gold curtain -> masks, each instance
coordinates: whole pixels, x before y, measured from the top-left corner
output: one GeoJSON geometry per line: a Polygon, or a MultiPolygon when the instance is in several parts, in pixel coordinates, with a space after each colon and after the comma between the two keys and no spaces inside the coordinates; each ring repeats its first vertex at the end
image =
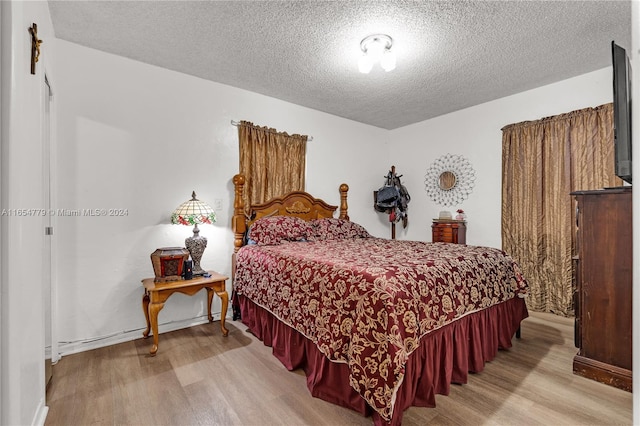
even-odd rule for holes
{"type": "Polygon", "coordinates": [[[502,151],[502,248],[518,261],[530,286],[530,294],[527,299],[527,306],[534,311],[550,312],[564,316],[573,316],[572,254],[575,241],[575,207],[570,192],[622,185],[622,181],[614,173],[613,107],[611,103],[594,108],[588,108],[552,117],[509,125],[503,128],[502,151]]]}
{"type": "Polygon", "coordinates": [[[245,214],[249,214],[249,209],[252,204],[264,202],[276,196],[280,196],[292,191],[305,190],[306,148],[307,136],[295,134],[290,136],[286,133],[278,132],[274,129],[256,126],[252,122],[242,121],[238,125],[239,146],[240,154],[240,173],[244,175],[246,180],[244,195],[245,214]]]}

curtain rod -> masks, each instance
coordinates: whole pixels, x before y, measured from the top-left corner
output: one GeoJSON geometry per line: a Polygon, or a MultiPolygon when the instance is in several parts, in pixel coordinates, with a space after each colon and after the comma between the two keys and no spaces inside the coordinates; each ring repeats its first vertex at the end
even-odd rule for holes
{"type": "MultiPolygon", "coordinates": [[[[241,123],[233,120],[231,120],[231,121],[231,125],[238,127],[237,126],[241,123]]],[[[311,136],[307,136],[307,140],[308,142],[313,141],[313,137],[311,136]]]]}

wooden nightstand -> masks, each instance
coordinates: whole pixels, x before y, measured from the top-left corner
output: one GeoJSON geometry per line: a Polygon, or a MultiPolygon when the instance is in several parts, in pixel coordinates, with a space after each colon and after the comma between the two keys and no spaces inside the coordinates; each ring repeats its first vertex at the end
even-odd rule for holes
{"type": "Polygon", "coordinates": [[[463,220],[458,220],[450,219],[452,220],[433,219],[432,230],[432,242],[443,242],[461,244],[466,244],[466,222],[463,220]]]}
{"type": "Polygon", "coordinates": [[[153,345],[150,351],[151,357],[156,355],[158,348],[158,313],[163,307],[167,299],[173,294],[177,292],[192,296],[200,290],[206,287],[207,293],[207,311],[209,322],[213,322],[213,318],[211,312],[212,301],[214,292],[219,296],[222,302],[221,318],[220,320],[222,333],[226,338],[228,331],[225,327],[225,318],[228,306],[228,295],[225,284],[228,277],[217,273],[213,271],[208,271],[211,277],[195,277],[190,280],[179,280],[167,282],[154,282],[154,278],[143,279],[142,281],[145,291],[142,301],[142,305],[147,324],[146,330],[142,333],[144,338],[149,337],[150,330],[153,335],[153,345]]]}

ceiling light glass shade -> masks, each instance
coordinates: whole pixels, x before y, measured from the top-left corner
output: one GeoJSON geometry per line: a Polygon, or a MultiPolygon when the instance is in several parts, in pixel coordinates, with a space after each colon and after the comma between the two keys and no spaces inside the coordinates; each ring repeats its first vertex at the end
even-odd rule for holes
{"type": "Polygon", "coordinates": [[[362,73],[368,74],[372,69],[373,65],[373,62],[369,56],[365,53],[360,58],[358,63],[359,71],[362,73]]]}
{"type": "Polygon", "coordinates": [[[373,67],[374,63],[379,62],[382,68],[387,72],[396,68],[396,60],[395,53],[390,50],[394,42],[390,36],[383,34],[374,34],[363,39],[360,44],[360,47],[363,54],[360,58],[358,63],[359,71],[362,73],[369,73],[373,67]]]}
{"type": "Polygon", "coordinates": [[[396,68],[396,58],[395,53],[389,50],[386,50],[383,54],[381,59],[380,60],[380,64],[383,69],[387,72],[391,71],[396,68]]]}

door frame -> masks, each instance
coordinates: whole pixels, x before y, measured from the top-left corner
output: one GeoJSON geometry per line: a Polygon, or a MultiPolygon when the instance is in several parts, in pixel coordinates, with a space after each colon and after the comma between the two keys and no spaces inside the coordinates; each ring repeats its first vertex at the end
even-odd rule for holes
{"type": "MultiPolygon", "coordinates": [[[[46,212],[45,227],[51,227],[53,234],[42,237],[50,239],[49,259],[47,263],[50,271],[43,271],[43,277],[49,274],[50,300],[50,323],[44,325],[49,328],[51,344],[51,362],[55,365],[60,358],[58,345],[57,320],[57,269],[56,246],[57,240],[55,231],[56,223],[55,207],[56,203],[55,189],[56,175],[56,117],[54,85],[46,65],[43,70],[42,93],[43,135],[42,133],[43,150],[47,148],[43,145],[48,142],[48,176],[44,177],[43,187],[48,194],[43,203],[48,200],[48,205],[42,205],[46,212]],[[48,105],[48,120],[46,120],[47,114],[48,105]]],[[[47,157],[42,159],[47,162],[47,157]]],[[[43,285],[46,283],[43,278],[43,285]]],[[[43,234],[47,230],[43,229],[43,234]]]]}

